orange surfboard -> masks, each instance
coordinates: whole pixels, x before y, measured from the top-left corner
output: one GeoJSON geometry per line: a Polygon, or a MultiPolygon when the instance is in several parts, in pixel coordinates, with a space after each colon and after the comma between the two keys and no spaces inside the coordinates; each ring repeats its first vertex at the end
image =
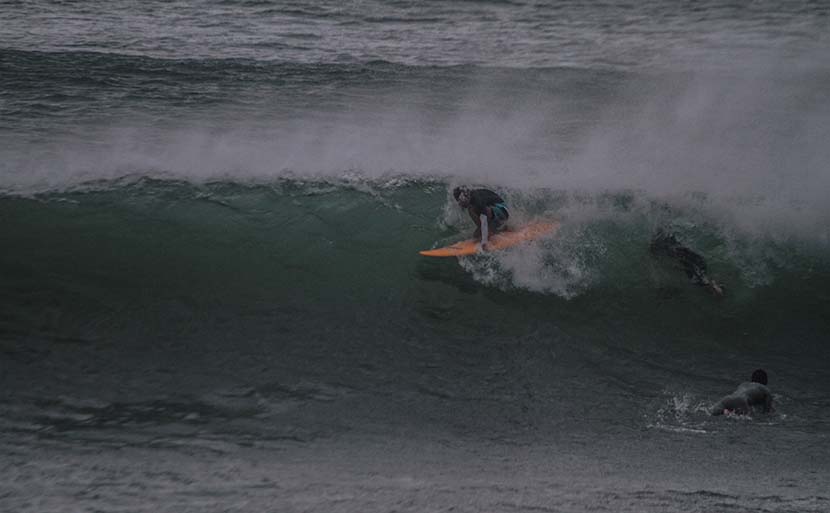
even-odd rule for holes
{"type": "MultiPolygon", "coordinates": [[[[525,242],[530,241],[555,233],[560,228],[560,223],[555,221],[542,221],[529,224],[519,229],[500,232],[489,238],[488,251],[502,250],[525,242]]],[[[432,257],[454,257],[467,256],[479,253],[479,240],[469,239],[445,247],[429,250],[419,251],[421,255],[432,257]]]]}

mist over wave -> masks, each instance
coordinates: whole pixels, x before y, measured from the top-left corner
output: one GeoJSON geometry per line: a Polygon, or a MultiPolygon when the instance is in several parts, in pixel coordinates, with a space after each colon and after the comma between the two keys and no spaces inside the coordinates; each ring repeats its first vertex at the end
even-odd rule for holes
{"type": "MultiPolygon", "coordinates": [[[[282,111],[265,99],[254,105],[229,103],[168,109],[161,104],[150,122],[145,111],[132,117],[120,103],[79,112],[69,127],[48,136],[6,133],[0,175],[1,189],[17,193],[64,189],[88,181],[132,175],[162,176],[199,182],[214,180],[260,183],[285,177],[335,179],[345,173],[371,179],[391,176],[479,183],[522,190],[551,189],[589,194],[630,190],[678,201],[690,196],[710,202],[710,208],[736,229],[774,237],[789,235],[827,241],[829,209],[823,195],[830,187],[826,164],[830,159],[830,105],[827,72],[807,66],[768,62],[751,72],[625,74],[562,69],[512,70],[481,68],[393,68],[377,63],[380,78],[332,90],[333,102],[315,105],[309,97],[282,111]],[[118,114],[102,123],[111,110],[118,114]],[[403,74],[400,82],[389,74],[403,74]]],[[[277,71],[270,70],[255,78],[263,87],[277,71]]],[[[371,77],[373,66],[360,72],[371,77]]],[[[334,78],[323,76],[321,87],[334,78]]]]}

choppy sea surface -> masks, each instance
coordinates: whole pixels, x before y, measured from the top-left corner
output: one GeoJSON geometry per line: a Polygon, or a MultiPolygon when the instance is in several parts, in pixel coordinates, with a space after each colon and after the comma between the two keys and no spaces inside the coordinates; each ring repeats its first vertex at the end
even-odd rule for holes
{"type": "Polygon", "coordinates": [[[756,2],[292,1],[0,1],[0,510],[20,512],[87,511],[403,511],[824,512],[830,510],[830,203],[830,3],[798,1],[756,2]],[[473,229],[448,192],[458,184],[487,186],[506,198],[515,227],[534,219],[560,220],[560,232],[531,244],[461,260],[423,258],[417,251],[461,240],[473,229]],[[776,409],[768,415],[711,417],[706,409],[757,369],[767,369],[776,409]],[[649,240],[662,228],[706,258],[709,274],[725,287],[720,299],[691,284],[678,264],[649,254],[649,240]]]}

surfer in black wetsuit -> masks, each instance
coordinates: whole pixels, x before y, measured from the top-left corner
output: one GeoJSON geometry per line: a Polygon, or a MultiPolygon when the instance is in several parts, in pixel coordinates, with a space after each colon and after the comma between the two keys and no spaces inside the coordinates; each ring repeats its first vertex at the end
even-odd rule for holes
{"type": "Polygon", "coordinates": [[[464,186],[460,186],[453,189],[453,196],[460,206],[466,210],[477,226],[473,237],[480,240],[483,249],[487,249],[488,238],[491,233],[495,233],[506,228],[505,224],[509,217],[509,213],[503,199],[493,191],[486,189],[470,189],[464,186]]]}
{"type": "Polygon", "coordinates": [[[702,256],[683,245],[678,241],[674,234],[667,233],[661,229],[654,235],[649,248],[652,255],[659,256],[665,256],[674,259],[679,263],[690,280],[695,283],[707,289],[713,294],[717,296],[722,296],[723,292],[722,287],[716,282],[708,277],[705,260],[702,256]]]}
{"type": "Polygon", "coordinates": [[[724,397],[710,409],[711,415],[715,416],[727,413],[746,415],[751,413],[755,407],[760,407],[764,413],[768,413],[772,411],[772,394],[766,386],[768,382],[766,372],[762,369],[756,369],[751,376],[751,382],[747,382],[741,383],[733,393],[724,397]]]}

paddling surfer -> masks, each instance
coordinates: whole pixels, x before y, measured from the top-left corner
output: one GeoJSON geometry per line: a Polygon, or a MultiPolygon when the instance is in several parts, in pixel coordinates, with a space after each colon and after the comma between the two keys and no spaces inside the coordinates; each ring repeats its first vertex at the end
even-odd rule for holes
{"type": "Polygon", "coordinates": [[[727,413],[746,415],[750,414],[758,406],[765,413],[772,411],[772,396],[767,386],[768,381],[766,372],[762,369],[757,369],[752,374],[750,382],[742,382],[733,393],[724,397],[710,409],[711,415],[715,416],[727,413]]]}

